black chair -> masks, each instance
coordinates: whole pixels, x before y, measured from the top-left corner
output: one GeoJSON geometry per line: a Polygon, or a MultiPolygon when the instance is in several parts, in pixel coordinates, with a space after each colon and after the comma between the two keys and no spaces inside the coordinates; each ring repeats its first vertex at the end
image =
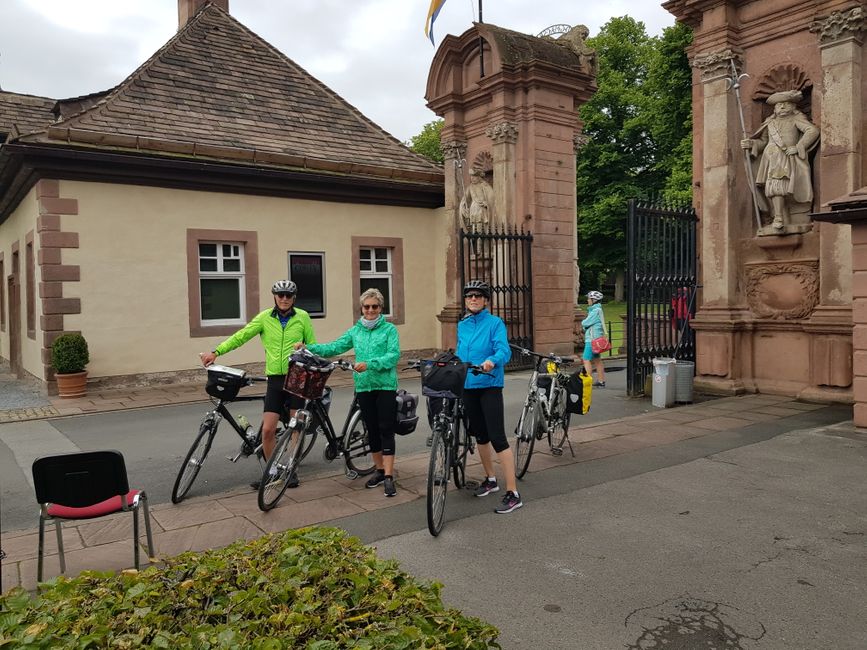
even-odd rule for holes
{"type": "Polygon", "coordinates": [[[92,519],[124,511],[133,513],[133,542],[135,567],[139,569],[139,533],[138,512],[139,506],[143,506],[149,556],[154,557],[152,534],[146,495],[142,490],[130,490],[123,456],[119,451],[106,451],[80,452],[37,458],[31,466],[37,500],[40,505],[39,538],[37,580],[42,582],[45,528],[46,522],[55,522],[61,573],[65,573],[66,569],[61,529],[61,521],[92,519]]]}

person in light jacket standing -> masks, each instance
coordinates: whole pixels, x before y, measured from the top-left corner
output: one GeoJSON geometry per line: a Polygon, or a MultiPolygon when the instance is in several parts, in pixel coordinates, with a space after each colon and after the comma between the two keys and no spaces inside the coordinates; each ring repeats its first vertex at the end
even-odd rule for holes
{"type": "MultiPolygon", "coordinates": [[[[341,354],[355,348],[354,377],[355,390],[377,472],[366,482],[366,488],[375,488],[382,484],[385,496],[396,496],[396,489],[393,476],[395,455],[395,432],[397,413],[396,393],[397,389],[396,366],[400,356],[399,336],[396,327],[385,319],[382,313],[384,298],[381,292],[375,289],[369,289],[361,294],[360,301],[362,315],[351,328],[335,341],[307,346],[312,353],[327,357],[341,354]]],[[[300,348],[303,344],[298,343],[295,347],[300,348]]]]}
{"type": "Polygon", "coordinates": [[[505,366],[512,357],[504,322],[486,309],[491,294],[489,284],[480,280],[470,280],[464,287],[465,304],[468,314],[458,323],[456,354],[463,362],[481,366],[486,374],[467,374],[463,399],[465,411],[469,421],[469,433],[477,439],[480,460],[487,475],[475,492],[475,496],[480,497],[499,491],[491,448],[496,452],[505,476],[506,493],[495,512],[499,514],[509,513],[523,506],[521,498],[517,490],[514,457],[505,434],[503,392],[505,366]]]}
{"type": "Polygon", "coordinates": [[[582,357],[585,370],[588,376],[592,376],[592,367],[595,366],[597,374],[597,380],[592,386],[605,388],[605,374],[604,365],[600,354],[593,352],[591,344],[592,340],[606,335],[604,323],[604,313],[600,303],[603,298],[603,293],[594,290],[587,293],[588,315],[582,322],[585,336],[585,345],[582,357]]]}

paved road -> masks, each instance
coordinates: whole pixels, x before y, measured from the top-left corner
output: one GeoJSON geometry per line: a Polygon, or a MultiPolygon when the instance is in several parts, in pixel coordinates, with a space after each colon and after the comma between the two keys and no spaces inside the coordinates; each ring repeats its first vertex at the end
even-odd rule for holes
{"type": "MultiPolygon", "coordinates": [[[[210,405],[203,403],[115,412],[0,425],[0,530],[7,531],[33,527],[35,523],[35,507],[30,475],[31,462],[40,455],[77,450],[116,448],[124,454],[132,484],[144,486],[152,503],[168,502],[177,471],[198,429],[198,423],[210,405]]],[[[189,495],[213,494],[245,485],[260,474],[259,463],[253,458],[241,459],[234,465],[225,458],[236,453],[239,443],[233,431],[224,425],[219,431],[208,460],[189,495]]],[[[625,372],[614,372],[609,375],[608,388],[594,391],[594,407],[581,421],[586,423],[639,414],[652,408],[647,400],[633,400],[625,396],[625,372]]],[[[528,372],[508,374],[504,391],[507,423],[516,423],[524,399],[528,372]]],[[[427,426],[422,412],[422,422],[414,435],[398,438],[398,455],[424,451],[427,426]]],[[[302,471],[302,478],[335,468],[322,459],[323,442],[318,440],[302,471]]],[[[352,398],[351,388],[336,388],[331,413],[340,428],[352,398]]],[[[238,403],[231,411],[246,414],[251,422],[257,422],[261,414],[260,403],[238,403]]],[[[406,374],[401,376],[401,386],[413,392],[420,392],[419,380],[406,374]]]]}

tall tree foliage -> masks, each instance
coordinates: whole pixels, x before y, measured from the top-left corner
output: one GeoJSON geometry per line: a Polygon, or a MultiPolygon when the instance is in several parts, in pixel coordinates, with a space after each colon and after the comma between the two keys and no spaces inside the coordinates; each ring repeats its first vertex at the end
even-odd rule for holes
{"type": "Polygon", "coordinates": [[[597,94],[579,110],[588,142],[580,152],[577,171],[579,256],[582,290],[596,289],[606,275],[624,270],[626,266],[626,219],[628,198],[662,197],[671,202],[684,203],[691,199],[691,73],[684,49],[691,41],[691,30],[679,25],[668,28],[661,37],[648,37],[643,23],[628,17],[611,19],[588,44],[596,49],[599,66],[597,94]]]}
{"type": "Polygon", "coordinates": [[[426,157],[433,162],[443,163],[444,158],[441,146],[441,133],[444,121],[441,118],[425,124],[421,132],[413,137],[406,144],[411,150],[426,157]]]}

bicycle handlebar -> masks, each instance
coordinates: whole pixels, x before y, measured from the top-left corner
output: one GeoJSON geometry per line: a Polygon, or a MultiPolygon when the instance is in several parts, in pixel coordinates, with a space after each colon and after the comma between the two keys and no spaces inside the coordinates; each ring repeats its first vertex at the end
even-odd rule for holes
{"type": "MultiPolygon", "coordinates": [[[[402,371],[416,370],[420,370],[422,365],[423,364],[429,364],[437,363],[435,359],[411,359],[407,360],[409,365],[402,371]]],[[[484,370],[481,366],[467,363],[467,367],[474,375],[483,374],[491,374],[484,370]]]]}
{"type": "Polygon", "coordinates": [[[575,362],[575,358],[567,356],[563,357],[553,354],[545,355],[510,343],[510,347],[515,350],[526,356],[533,356],[539,359],[547,359],[563,365],[569,365],[575,362]]]}

